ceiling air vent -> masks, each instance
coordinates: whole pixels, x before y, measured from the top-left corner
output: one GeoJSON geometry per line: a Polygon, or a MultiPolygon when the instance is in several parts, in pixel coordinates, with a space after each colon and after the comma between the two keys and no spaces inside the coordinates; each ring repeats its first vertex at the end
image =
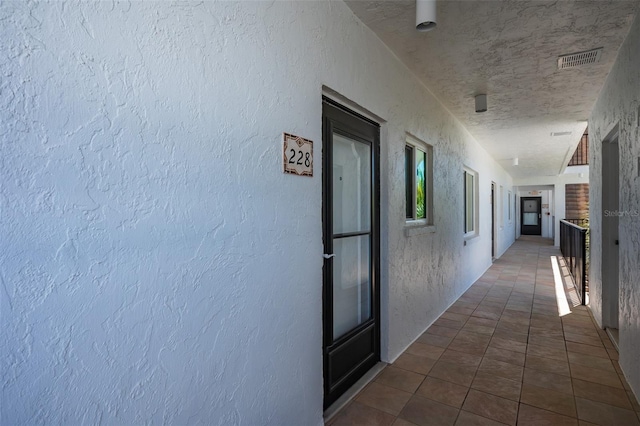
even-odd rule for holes
{"type": "Polygon", "coordinates": [[[552,137],[565,136],[570,135],[573,133],[570,131],[563,131],[559,132],[552,132],[551,135],[552,137]]]}
{"type": "Polygon", "coordinates": [[[565,69],[572,68],[594,63],[599,61],[601,56],[602,48],[598,48],[587,51],[564,55],[558,56],[558,69],[565,69]]]}

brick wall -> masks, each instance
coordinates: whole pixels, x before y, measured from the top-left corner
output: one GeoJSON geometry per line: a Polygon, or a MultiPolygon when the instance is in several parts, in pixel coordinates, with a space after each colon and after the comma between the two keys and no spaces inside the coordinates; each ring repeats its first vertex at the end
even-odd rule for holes
{"type": "Polygon", "coordinates": [[[570,219],[583,219],[589,217],[589,184],[565,184],[565,218],[570,219]]]}

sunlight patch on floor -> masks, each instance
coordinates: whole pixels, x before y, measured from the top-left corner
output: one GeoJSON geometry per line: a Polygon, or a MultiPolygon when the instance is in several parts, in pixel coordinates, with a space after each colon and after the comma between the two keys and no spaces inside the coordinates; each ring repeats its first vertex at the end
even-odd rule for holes
{"type": "MultiPolygon", "coordinates": [[[[565,291],[570,300],[572,306],[574,307],[582,305],[582,302],[576,288],[573,283],[573,278],[570,273],[565,259],[561,257],[557,257],[557,262],[560,268],[561,272],[561,277],[565,285],[565,291]]],[[[588,292],[584,297],[586,298],[585,305],[588,304],[588,292]]]]}
{"type": "Polygon", "coordinates": [[[555,256],[550,256],[554,278],[556,298],[559,316],[564,316],[571,313],[571,308],[570,310],[569,304],[565,295],[564,283],[561,275],[557,257],[555,256]]]}

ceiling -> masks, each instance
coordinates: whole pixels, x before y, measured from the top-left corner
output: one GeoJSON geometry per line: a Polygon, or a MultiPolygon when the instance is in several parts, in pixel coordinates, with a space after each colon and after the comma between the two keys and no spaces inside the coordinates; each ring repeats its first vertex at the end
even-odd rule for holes
{"type": "Polygon", "coordinates": [[[415,1],[397,0],[370,1],[366,0],[347,0],[348,6],[409,68],[460,121],[488,152],[515,178],[558,175],[563,172],[587,125],[587,120],[638,8],[639,1],[613,0],[563,0],[553,1],[507,0],[479,1],[439,0],[437,4],[437,28],[424,34],[415,30],[415,1]],[[575,68],[558,70],[557,56],[603,47],[600,62],[575,68]],[[488,112],[475,113],[474,96],[482,93],[487,93],[488,112]],[[514,157],[519,157],[519,166],[513,166],[514,157]],[[551,133],[566,133],[570,135],[555,136],[551,133]]]}

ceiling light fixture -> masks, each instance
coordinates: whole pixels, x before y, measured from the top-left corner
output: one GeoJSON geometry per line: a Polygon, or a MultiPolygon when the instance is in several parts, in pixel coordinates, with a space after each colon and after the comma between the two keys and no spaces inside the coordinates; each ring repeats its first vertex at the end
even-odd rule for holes
{"type": "Polygon", "coordinates": [[[513,166],[517,166],[519,165],[519,161],[518,157],[514,157],[516,158],[513,158],[513,166]]]}
{"type": "Polygon", "coordinates": [[[486,112],[487,110],[487,95],[485,94],[480,94],[475,96],[475,112],[478,113],[486,112]]]}
{"type": "Polygon", "coordinates": [[[436,0],[416,0],[416,29],[421,32],[426,32],[436,28],[437,23],[436,20],[436,0]]]}

